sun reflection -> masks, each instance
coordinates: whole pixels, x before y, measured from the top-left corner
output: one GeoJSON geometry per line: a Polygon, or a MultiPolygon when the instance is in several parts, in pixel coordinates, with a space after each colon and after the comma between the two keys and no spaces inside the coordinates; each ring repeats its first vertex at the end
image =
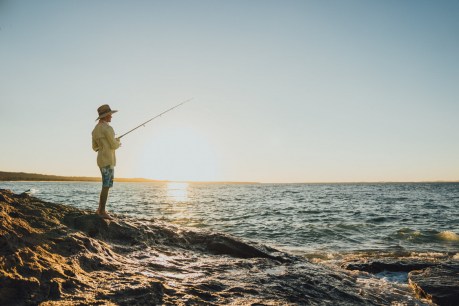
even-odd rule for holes
{"type": "Polygon", "coordinates": [[[180,182],[169,182],[167,185],[167,197],[171,200],[178,202],[183,202],[188,201],[188,183],[180,182]]]}

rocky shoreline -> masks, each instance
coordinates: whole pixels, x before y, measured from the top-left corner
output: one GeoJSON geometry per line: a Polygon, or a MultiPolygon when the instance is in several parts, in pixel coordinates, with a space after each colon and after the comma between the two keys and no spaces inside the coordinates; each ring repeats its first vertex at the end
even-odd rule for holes
{"type": "Polygon", "coordinates": [[[354,305],[386,305],[396,303],[407,305],[457,305],[459,300],[459,268],[457,260],[453,257],[436,262],[405,262],[395,259],[388,259],[345,262],[341,269],[312,263],[306,259],[281,252],[266,246],[244,241],[228,235],[179,227],[156,220],[140,220],[117,215],[114,221],[103,220],[92,212],[63,205],[46,202],[26,194],[15,194],[8,190],[0,190],[0,305],[221,305],[225,304],[242,305],[354,305]],[[382,292],[377,288],[361,285],[357,280],[363,273],[372,274],[391,270],[408,272],[409,286],[388,285],[388,292],[382,292]]]}
{"type": "Polygon", "coordinates": [[[405,258],[390,258],[392,257],[353,261],[344,263],[342,267],[348,270],[354,270],[361,271],[373,274],[392,272],[406,272],[408,281],[417,296],[435,304],[442,305],[459,305],[459,264],[458,260],[454,258],[455,253],[450,255],[441,256],[435,260],[422,258],[417,258],[412,256],[405,258]]]}

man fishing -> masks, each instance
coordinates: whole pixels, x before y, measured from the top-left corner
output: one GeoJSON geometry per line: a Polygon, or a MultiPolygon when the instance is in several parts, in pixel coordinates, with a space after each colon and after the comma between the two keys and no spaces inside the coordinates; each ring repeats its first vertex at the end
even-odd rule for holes
{"type": "Polygon", "coordinates": [[[96,120],[100,120],[92,132],[92,147],[94,151],[98,152],[97,163],[100,169],[102,176],[102,190],[100,194],[99,207],[96,212],[99,215],[103,218],[112,220],[113,218],[107,214],[105,209],[109,190],[113,185],[114,173],[114,169],[116,162],[115,150],[121,146],[120,139],[128,134],[141,127],[144,126],[153,120],[174,109],[192,100],[192,98],[174,106],[137,126],[119,137],[115,138],[115,133],[113,129],[109,124],[111,121],[113,112],[114,114],[118,110],[111,110],[107,104],[101,106],[97,109],[99,116],[96,120]]]}
{"type": "Polygon", "coordinates": [[[112,116],[118,110],[111,110],[109,105],[106,104],[101,106],[97,109],[99,117],[95,120],[100,120],[92,132],[92,147],[94,151],[98,152],[97,159],[97,164],[100,169],[102,177],[102,189],[100,194],[99,205],[96,213],[103,218],[111,220],[113,219],[106,211],[106,204],[108,197],[109,190],[113,185],[114,173],[114,169],[116,162],[115,150],[119,148],[121,145],[119,138],[115,138],[115,133],[113,129],[109,124],[111,122],[112,116]]]}

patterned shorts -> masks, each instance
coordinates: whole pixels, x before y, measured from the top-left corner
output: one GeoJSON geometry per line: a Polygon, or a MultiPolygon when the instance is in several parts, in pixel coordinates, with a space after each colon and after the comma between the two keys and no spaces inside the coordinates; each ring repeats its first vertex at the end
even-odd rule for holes
{"type": "Polygon", "coordinates": [[[102,176],[102,186],[105,187],[111,188],[113,186],[114,172],[114,168],[109,167],[111,166],[108,166],[100,168],[102,176]]]}

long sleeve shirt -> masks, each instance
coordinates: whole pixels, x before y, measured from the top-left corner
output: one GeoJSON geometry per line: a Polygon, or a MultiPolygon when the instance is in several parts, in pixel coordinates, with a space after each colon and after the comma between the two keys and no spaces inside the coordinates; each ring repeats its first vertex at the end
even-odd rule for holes
{"type": "Polygon", "coordinates": [[[112,127],[106,122],[102,122],[97,124],[92,132],[92,147],[94,151],[98,152],[97,159],[97,164],[100,168],[109,166],[113,168],[116,164],[115,150],[120,147],[120,141],[115,138],[115,133],[112,127]]]}

